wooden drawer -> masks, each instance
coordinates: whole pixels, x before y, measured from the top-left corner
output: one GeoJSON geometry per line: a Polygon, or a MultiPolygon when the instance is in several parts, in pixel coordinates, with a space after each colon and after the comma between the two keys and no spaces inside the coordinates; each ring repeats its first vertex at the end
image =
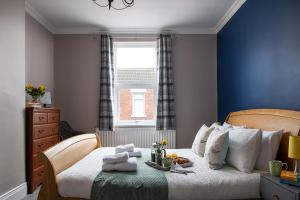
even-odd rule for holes
{"type": "Polygon", "coordinates": [[[33,157],[33,169],[35,169],[39,167],[43,164],[42,161],[42,160],[39,155],[38,157],[38,154],[34,154],[33,157]]]}
{"type": "Polygon", "coordinates": [[[45,138],[39,139],[33,141],[33,153],[35,154],[43,151],[56,144],[59,140],[59,136],[57,135],[58,136],[53,136],[45,138]]]}
{"type": "Polygon", "coordinates": [[[47,123],[48,120],[47,119],[48,116],[47,113],[33,113],[33,123],[36,124],[43,124],[47,123]]]}
{"type": "Polygon", "coordinates": [[[33,188],[35,188],[42,183],[44,178],[45,172],[44,166],[42,166],[38,168],[33,170],[32,182],[33,188]]]}
{"type": "Polygon", "coordinates": [[[34,125],[33,128],[33,139],[36,139],[48,136],[57,135],[58,135],[59,131],[59,128],[58,124],[45,124],[43,125],[34,125]]]}
{"type": "Polygon", "coordinates": [[[261,177],[261,194],[264,200],[295,200],[296,198],[295,193],[285,188],[280,186],[276,183],[275,183],[264,177],[261,177]]]}
{"type": "Polygon", "coordinates": [[[59,113],[48,113],[48,123],[55,123],[59,122],[59,113]]]}

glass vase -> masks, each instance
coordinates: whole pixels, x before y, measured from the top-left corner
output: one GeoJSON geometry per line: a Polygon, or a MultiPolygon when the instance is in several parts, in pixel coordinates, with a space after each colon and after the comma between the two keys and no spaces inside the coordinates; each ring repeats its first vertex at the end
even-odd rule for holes
{"type": "Polygon", "coordinates": [[[162,160],[165,156],[166,158],[166,153],[165,149],[161,149],[160,151],[156,151],[155,161],[158,165],[162,166],[162,160]]]}

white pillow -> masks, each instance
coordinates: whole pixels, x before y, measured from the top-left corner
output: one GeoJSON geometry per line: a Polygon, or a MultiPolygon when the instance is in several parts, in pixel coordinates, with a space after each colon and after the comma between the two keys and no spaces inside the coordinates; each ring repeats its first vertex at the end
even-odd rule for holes
{"type": "Polygon", "coordinates": [[[261,145],[262,138],[262,134],[261,130],[257,129],[233,129],[229,131],[229,147],[227,156],[226,160],[227,164],[228,164],[234,167],[240,171],[249,173],[252,172],[259,154],[261,145]]]}
{"type": "Polygon", "coordinates": [[[255,168],[259,170],[267,171],[268,169],[268,163],[270,160],[274,160],[276,158],[277,152],[279,148],[280,143],[283,132],[283,130],[278,130],[280,131],[263,131],[262,135],[261,150],[255,165],[255,168]]]}
{"type": "Polygon", "coordinates": [[[210,133],[214,130],[213,126],[212,128],[208,127],[204,124],[199,130],[196,135],[194,141],[192,145],[192,151],[198,155],[202,157],[204,156],[205,149],[206,143],[210,133]]]}
{"type": "Polygon", "coordinates": [[[237,126],[235,125],[230,124],[226,122],[224,122],[222,126],[225,127],[232,127],[234,129],[238,129],[243,128],[243,129],[247,128],[246,125],[237,126]]]}
{"type": "Polygon", "coordinates": [[[226,125],[224,126],[219,123],[220,122],[216,122],[214,123],[209,127],[214,128],[220,130],[227,130],[232,129],[232,126],[231,125],[227,126],[226,125]]]}
{"type": "Polygon", "coordinates": [[[210,135],[209,135],[205,149],[204,157],[205,157],[208,162],[209,167],[212,169],[220,169],[224,165],[226,156],[228,150],[228,146],[229,140],[228,131],[224,131],[216,129],[214,129],[210,135]]]}
{"type": "Polygon", "coordinates": [[[213,128],[220,127],[221,126],[220,122],[214,122],[213,125],[212,123],[210,127],[213,128]]]}

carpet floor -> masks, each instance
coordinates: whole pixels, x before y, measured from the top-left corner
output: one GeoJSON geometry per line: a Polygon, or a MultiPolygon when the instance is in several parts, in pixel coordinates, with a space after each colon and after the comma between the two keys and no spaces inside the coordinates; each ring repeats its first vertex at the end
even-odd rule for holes
{"type": "Polygon", "coordinates": [[[35,191],[31,194],[29,194],[22,199],[23,200],[37,200],[38,196],[38,195],[40,188],[37,188],[39,189],[35,189],[37,190],[35,191]]]}

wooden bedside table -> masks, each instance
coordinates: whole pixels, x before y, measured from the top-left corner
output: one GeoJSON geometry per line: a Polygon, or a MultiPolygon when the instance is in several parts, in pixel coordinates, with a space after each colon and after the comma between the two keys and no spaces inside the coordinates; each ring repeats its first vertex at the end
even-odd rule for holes
{"type": "Polygon", "coordinates": [[[296,187],[281,183],[280,184],[279,178],[275,177],[273,177],[268,173],[263,173],[261,174],[260,187],[261,195],[264,200],[300,200],[300,187],[296,187]]]}

